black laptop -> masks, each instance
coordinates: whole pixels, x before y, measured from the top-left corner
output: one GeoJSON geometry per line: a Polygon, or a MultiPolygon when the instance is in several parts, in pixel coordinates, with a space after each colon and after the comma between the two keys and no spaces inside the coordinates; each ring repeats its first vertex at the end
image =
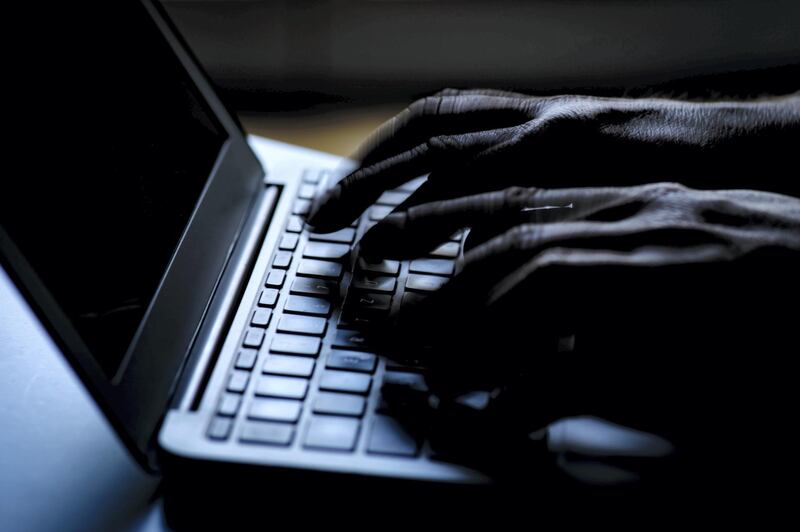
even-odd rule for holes
{"type": "Polygon", "coordinates": [[[472,468],[436,458],[426,437],[394,414],[384,395],[387,389],[426,393],[423,369],[392,362],[371,346],[364,329],[402,309],[404,303],[437,289],[453,274],[462,243],[459,235],[429,256],[412,261],[369,263],[358,258],[356,244],[364,231],[407,197],[422,180],[387,193],[354,225],[331,234],[309,234],[303,223],[313,197],[349,164],[332,156],[247,137],[223,105],[160,7],[149,2],[127,1],[107,6],[96,35],[87,35],[101,53],[80,58],[94,75],[77,82],[87,108],[79,110],[93,137],[85,139],[86,153],[57,171],[47,166],[25,179],[3,180],[0,240],[4,267],[10,272],[137,460],[149,470],[160,471],[178,462],[183,466],[241,466],[256,474],[314,472],[330,478],[348,477],[414,480],[463,486],[488,483],[487,477],[472,468]]]}

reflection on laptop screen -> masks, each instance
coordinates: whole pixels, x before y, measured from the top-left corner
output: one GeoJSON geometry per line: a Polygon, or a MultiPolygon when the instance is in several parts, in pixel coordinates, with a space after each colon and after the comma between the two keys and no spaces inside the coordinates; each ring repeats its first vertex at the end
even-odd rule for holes
{"type": "Polygon", "coordinates": [[[88,137],[66,141],[80,146],[63,165],[42,165],[23,177],[3,179],[0,201],[0,222],[69,319],[108,377],[114,376],[149,306],[225,140],[224,129],[218,125],[178,63],[177,59],[139,2],[114,2],[104,15],[102,35],[87,62],[93,64],[92,75],[65,82],[80,83],[81,102],[63,103],[77,106],[84,102],[87,109],[78,109],[84,123],[80,130],[91,132],[88,137]]]}

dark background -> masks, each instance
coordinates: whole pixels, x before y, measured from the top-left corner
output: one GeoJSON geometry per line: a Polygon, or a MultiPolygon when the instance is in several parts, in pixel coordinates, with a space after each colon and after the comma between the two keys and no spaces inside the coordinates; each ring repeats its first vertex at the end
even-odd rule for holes
{"type": "MultiPolygon", "coordinates": [[[[795,0],[551,0],[520,1],[502,0],[254,0],[165,0],[165,7],[231,103],[239,110],[268,111],[304,108],[326,102],[360,105],[399,101],[446,86],[493,86],[545,92],[571,91],[612,93],[701,76],[762,69],[800,62],[800,3],[795,0]]],[[[734,83],[729,80],[717,82],[682,83],[679,91],[697,92],[717,88],[722,92],[734,83]]],[[[756,84],[768,90],[796,90],[797,82],[775,75],[756,84]]]]}
{"type": "Polygon", "coordinates": [[[698,99],[728,95],[741,97],[797,91],[800,72],[800,2],[793,0],[386,0],[165,0],[165,7],[211,76],[225,99],[250,133],[346,156],[351,154],[373,129],[419,97],[445,87],[494,87],[539,94],[568,93],[638,96],[656,94],[698,99]]]}

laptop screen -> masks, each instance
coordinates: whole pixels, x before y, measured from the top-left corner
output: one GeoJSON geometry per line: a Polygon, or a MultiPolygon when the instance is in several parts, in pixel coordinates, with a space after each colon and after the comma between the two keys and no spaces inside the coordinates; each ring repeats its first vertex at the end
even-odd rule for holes
{"type": "Polygon", "coordinates": [[[73,325],[89,351],[110,378],[117,372],[155,295],[165,271],[202,192],[227,136],[223,128],[218,124],[161,33],[138,2],[114,2],[114,9],[102,9],[103,35],[87,53],[96,54],[90,64],[100,66],[70,82],[82,97],[76,102],[55,100],[54,105],[77,108],[86,137],[65,139],[74,153],[61,164],[22,178],[3,179],[0,195],[1,224],[73,325]]]}

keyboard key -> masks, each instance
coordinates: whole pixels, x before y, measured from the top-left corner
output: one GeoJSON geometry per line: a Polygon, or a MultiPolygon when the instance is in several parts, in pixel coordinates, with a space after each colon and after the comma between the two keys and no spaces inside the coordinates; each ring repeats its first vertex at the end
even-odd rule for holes
{"type": "Polygon", "coordinates": [[[371,386],[371,377],[367,375],[345,371],[327,370],[323,374],[320,380],[319,387],[321,390],[362,394],[367,394],[371,386]]]}
{"type": "Polygon", "coordinates": [[[283,332],[321,336],[324,334],[327,326],[327,321],[322,318],[308,316],[292,315],[282,315],[277,328],[278,332],[283,332]]]}
{"type": "Polygon", "coordinates": [[[231,419],[226,417],[215,417],[210,424],[208,431],[208,437],[217,440],[223,440],[227,439],[231,431],[232,423],[231,419]]]}
{"type": "Polygon", "coordinates": [[[373,326],[377,320],[375,312],[371,315],[363,313],[358,313],[357,309],[349,310],[345,309],[341,314],[336,328],[343,329],[353,329],[360,330],[367,329],[373,326]]]}
{"type": "Polygon", "coordinates": [[[235,366],[238,369],[247,370],[251,370],[254,366],[258,355],[258,351],[254,349],[241,349],[237,355],[235,366]]]}
{"type": "Polygon", "coordinates": [[[245,391],[249,378],[249,373],[246,371],[242,371],[234,370],[231,374],[228,381],[227,390],[231,392],[238,393],[242,393],[245,391]]]}
{"type": "Polygon", "coordinates": [[[298,216],[291,216],[287,224],[286,231],[293,233],[298,233],[302,232],[304,225],[302,218],[298,216]]]}
{"type": "Polygon", "coordinates": [[[229,394],[225,393],[221,399],[217,411],[218,415],[231,417],[235,416],[241,403],[241,396],[237,394],[229,394]]]}
{"type": "Polygon", "coordinates": [[[269,288],[262,291],[259,298],[258,306],[265,307],[275,307],[280,292],[276,289],[269,288]]]}
{"type": "Polygon", "coordinates": [[[345,244],[341,244],[326,242],[308,242],[303,251],[303,256],[307,258],[325,259],[332,260],[340,260],[347,256],[350,252],[350,247],[345,244]]]}
{"type": "Polygon", "coordinates": [[[303,172],[302,181],[306,183],[317,184],[321,181],[323,174],[327,171],[323,171],[311,169],[308,169],[303,172]]]}
{"type": "Polygon", "coordinates": [[[326,367],[329,368],[368,373],[374,373],[377,366],[377,358],[374,354],[345,350],[334,350],[329,353],[327,360],[326,367]]]}
{"type": "Polygon", "coordinates": [[[342,271],[342,265],[336,262],[325,261],[303,258],[300,263],[297,270],[297,275],[312,277],[337,280],[341,277],[342,271]]]}
{"type": "Polygon", "coordinates": [[[335,348],[354,349],[370,349],[369,343],[366,337],[362,332],[349,330],[337,330],[331,346],[335,348]]]}
{"type": "Polygon", "coordinates": [[[431,252],[431,256],[442,258],[448,258],[453,259],[459,256],[460,249],[460,245],[456,242],[448,242],[443,244],[431,252]]]}
{"type": "Polygon", "coordinates": [[[321,342],[319,338],[289,334],[275,334],[270,347],[271,352],[285,353],[306,356],[311,356],[315,357],[319,353],[321,342]]]}
{"type": "Polygon", "coordinates": [[[393,277],[381,276],[370,276],[362,274],[355,276],[351,284],[352,288],[360,290],[390,294],[394,293],[396,286],[396,279],[393,277]]]}
{"type": "Polygon", "coordinates": [[[348,299],[349,306],[351,311],[353,307],[357,307],[358,312],[368,312],[385,313],[390,310],[392,297],[385,294],[363,293],[354,292],[348,299]]]}
{"type": "Polygon", "coordinates": [[[407,307],[412,306],[418,304],[426,298],[426,296],[422,294],[411,292],[406,292],[403,296],[401,303],[401,311],[407,307]]]}
{"type": "Polygon", "coordinates": [[[311,202],[306,199],[297,199],[294,204],[292,214],[299,215],[306,215],[310,212],[311,202]]]}
{"type": "Polygon", "coordinates": [[[250,324],[253,326],[266,328],[270,322],[272,311],[269,309],[257,308],[253,313],[250,324]]]}
{"type": "Polygon", "coordinates": [[[397,190],[407,192],[414,192],[427,180],[427,176],[422,176],[407,182],[399,187],[397,190]]]}
{"type": "Polygon", "coordinates": [[[295,430],[293,426],[279,423],[261,422],[244,422],[239,438],[241,442],[284,446],[288,446],[293,439],[295,430]]]}
{"type": "Polygon", "coordinates": [[[410,290],[421,291],[426,291],[428,292],[437,290],[447,282],[447,278],[442,277],[425,275],[411,274],[406,278],[406,288],[410,290]]]}
{"type": "Polygon", "coordinates": [[[376,202],[377,205],[382,205],[395,206],[399,205],[408,198],[409,194],[404,192],[396,191],[385,191],[379,198],[376,202]]]}
{"type": "Polygon", "coordinates": [[[374,221],[380,221],[393,211],[395,207],[383,205],[378,205],[370,208],[369,216],[369,220],[374,221]]]}
{"type": "Polygon", "coordinates": [[[387,371],[384,374],[382,384],[382,391],[389,388],[394,387],[403,388],[420,392],[425,393],[429,391],[426,380],[422,374],[413,372],[387,371]]]}
{"type": "Polygon", "coordinates": [[[316,187],[311,184],[302,184],[299,189],[298,194],[298,198],[305,199],[313,199],[316,193],[316,187]]]}
{"type": "Polygon", "coordinates": [[[315,360],[310,358],[270,354],[267,357],[262,368],[262,373],[271,374],[304,377],[310,377],[313,373],[315,365],[315,360]]]}
{"type": "Polygon", "coordinates": [[[268,273],[265,283],[265,286],[275,288],[279,288],[283,285],[286,275],[286,271],[282,270],[273,270],[268,273]]]}
{"type": "Polygon", "coordinates": [[[277,251],[274,257],[272,265],[274,269],[275,268],[288,269],[291,264],[293,256],[291,252],[287,251],[277,251]]]}
{"type": "Polygon", "coordinates": [[[294,251],[296,249],[299,239],[299,235],[294,233],[287,233],[282,236],[278,246],[280,250],[290,251],[294,251]]]}
{"type": "Polygon", "coordinates": [[[381,415],[377,415],[374,419],[371,429],[367,446],[367,452],[374,454],[384,454],[404,456],[415,456],[419,450],[419,441],[398,421],[390,417],[381,415]]]}
{"type": "Polygon", "coordinates": [[[263,329],[257,328],[249,328],[246,333],[243,342],[243,346],[248,347],[255,348],[259,348],[262,344],[264,339],[265,333],[263,329]]]}
{"type": "Polygon", "coordinates": [[[284,309],[288,312],[302,314],[322,316],[327,317],[330,312],[331,306],[329,302],[323,299],[298,295],[290,295],[287,300],[284,309]]]}
{"type": "Polygon", "coordinates": [[[346,244],[352,244],[355,238],[355,230],[348,227],[334,232],[325,234],[311,233],[309,235],[309,239],[314,241],[331,242],[346,244]]]}
{"type": "Polygon", "coordinates": [[[410,262],[410,272],[414,273],[431,274],[449,276],[453,274],[455,270],[455,262],[451,260],[422,258],[424,259],[416,259],[410,262]]]}
{"type": "Polygon", "coordinates": [[[314,417],[309,424],[304,443],[304,447],[340,451],[353,451],[357,440],[360,423],[358,420],[345,418],[331,417],[314,417]]]}
{"type": "Polygon", "coordinates": [[[295,423],[299,419],[302,408],[302,402],[294,400],[267,398],[254,398],[250,405],[248,413],[248,418],[253,419],[291,423],[295,423]]]}
{"type": "Polygon", "coordinates": [[[363,258],[358,258],[358,268],[364,272],[382,274],[394,276],[398,275],[400,268],[400,262],[393,260],[385,260],[373,263],[367,261],[363,258]]]}
{"type": "Polygon", "coordinates": [[[267,375],[260,378],[256,384],[255,395],[277,397],[289,399],[297,399],[301,400],[305,398],[308,388],[308,380],[301,378],[277,376],[271,376],[267,375]]]}
{"type": "Polygon", "coordinates": [[[337,288],[335,284],[323,280],[299,277],[293,281],[290,291],[293,294],[299,294],[314,295],[326,297],[337,292],[337,288]]]}
{"type": "Polygon", "coordinates": [[[319,414],[359,417],[363,416],[366,408],[366,399],[362,397],[350,394],[319,392],[316,397],[313,406],[313,412],[319,414]]]}

